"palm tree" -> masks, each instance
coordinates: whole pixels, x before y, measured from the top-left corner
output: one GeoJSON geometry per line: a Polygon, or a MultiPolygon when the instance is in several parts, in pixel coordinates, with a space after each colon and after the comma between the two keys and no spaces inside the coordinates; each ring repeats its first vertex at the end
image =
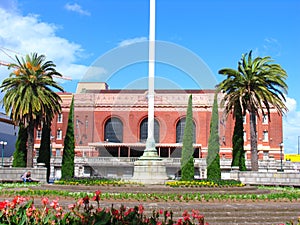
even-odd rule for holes
{"type": "Polygon", "coordinates": [[[9,77],[5,79],[0,87],[2,92],[5,92],[2,102],[5,108],[6,114],[14,121],[16,125],[22,124],[26,127],[28,135],[27,144],[27,160],[26,167],[33,167],[34,128],[43,123],[51,124],[54,115],[61,112],[61,106],[60,104],[61,100],[58,94],[53,91],[54,88],[63,91],[63,88],[56,83],[53,79],[53,76],[60,76],[62,75],[55,70],[55,64],[51,61],[45,61],[46,59],[44,55],[39,55],[35,53],[32,54],[20,59],[16,56],[17,63],[9,65],[9,69],[14,67],[15,71],[11,73],[9,77]]]}
{"type": "Polygon", "coordinates": [[[287,110],[285,103],[285,96],[288,88],[285,82],[287,75],[286,71],[278,64],[272,64],[273,60],[269,56],[265,57],[259,57],[252,59],[252,50],[247,54],[243,54],[241,59],[238,63],[238,69],[236,70],[228,68],[221,69],[218,73],[228,77],[217,86],[224,94],[223,102],[225,105],[225,113],[228,115],[234,108],[234,106],[239,100],[244,116],[248,111],[250,115],[251,163],[251,167],[253,171],[258,171],[257,141],[256,124],[256,116],[262,115],[267,115],[270,120],[270,109],[273,108],[282,116],[287,110]]]}

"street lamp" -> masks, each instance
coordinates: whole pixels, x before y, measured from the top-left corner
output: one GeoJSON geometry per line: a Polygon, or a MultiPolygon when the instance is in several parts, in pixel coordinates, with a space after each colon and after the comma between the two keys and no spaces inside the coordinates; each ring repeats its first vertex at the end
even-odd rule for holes
{"type": "Polygon", "coordinates": [[[4,165],[3,161],[4,155],[4,146],[8,144],[7,143],[6,141],[0,141],[0,145],[2,145],[2,168],[4,165]]]}
{"type": "Polygon", "coordinates": [[[282,158],[283,154],[282,153],[284,144],[283,143],[282,141],[280,144],[280,163],[281,167],[280,171],[283,172],[283,166],[282,162],[283,158],[282,160],[283,156],[282,158]]]}

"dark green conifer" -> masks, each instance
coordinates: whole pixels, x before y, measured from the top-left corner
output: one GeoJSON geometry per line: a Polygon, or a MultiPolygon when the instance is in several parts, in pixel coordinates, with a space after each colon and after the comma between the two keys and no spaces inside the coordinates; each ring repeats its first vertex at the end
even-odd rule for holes
{"type": "Polygon", "coordinates": [[[28,138],[27,129],[22,125],[20,125],[18,135],[15,146],[16,148],[13,154],[13,167],[26,167],[27,151],[27,136],[28,138]]]}
{"type": "Polygon", "coordinates": [[[212,115],[210,125],[210,134],[208,144],[208,154],[206,159],[207,167],[207,179],[216,181],[221,180],[220,158],[219,153],[220,149],[219,130],[219,120],[218,109],[217,94],[216,92],[214,99],[214,101],[212,111],[212,115]]]}
{"type": "Polygon", "coordinates": [[[40,143],[39,155],[37,159],[37,163],[44,163],[46,168],[47,168],[47,182],[49,182],[50,172],[50,164],[51,150],[50,146],[51,132],[51,125],[49,125],[45,123],[46,124],[43,124],[42,132],[41,145],[40,143]]]}
{"type": "Polygon", "coordinates": [[[245,159],[244,144],[244,135],[243,120],[242,109],[239,101],[237,101],[234,106],[234,112],[233,110],[235,120],[234,133],[233,131],[232,142],[233,146],[232,155],[232,162],[231,166],[238,166],[240,171],[246,171],[245,159]]]}
{"type": "Polygon", "coordinates": [[[190,95],[188,103],[187,111],[185,128],[184,129],[183,142],[181,160],[181,179],[184,180],[193,180],[194,178],[194,160],[193,155],[194,151],[193,146],[193,122],[192,101],[192,95],[190,95]]]}
{"type": "Polygon", "coordinates": [[[75,149],[74,130],[74,96],[72,99],[68,120],[68,124],[66,134],[64,141],[64,145],[62,163],[62,179],[74,178],[74,165],[75,149]]]}

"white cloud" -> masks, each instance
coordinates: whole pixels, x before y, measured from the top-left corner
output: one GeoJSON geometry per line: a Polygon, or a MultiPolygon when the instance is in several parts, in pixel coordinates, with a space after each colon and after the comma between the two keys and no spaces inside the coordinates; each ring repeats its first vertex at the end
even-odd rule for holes
{"type": "Polygon", "coordinates": [[[146,37],[138,37],[136,38],[128,39],[121,41],[118,45],[119,47],[123,47],[134,44],[139,42],[143,42],[148,40],[147,39],[146,37]]]}
{"type": "Polygon", "coordinates": [[[76,12],[82,15],[90,16],[91,15],[90,12],[87,11],[82,9],[82,7],[78,4],[76,3],[72,4],[68,3],[65,5],[65,9],[69,10],[70,11],[76,12]]]}
{"type": "MultiPolygon", "coordinates": [[[[23,16],[15,12],[11,12],[0,8],[0,57],[0,61],[12,62],[13,58],[15,58],[15,53],[5,50],[6,49],[11,49],[22,54],[18,57],[34,52],[45,55],[47,60],[53,61],[57,66],[57,70],[61,73],[67,76],[70,76],[74,79],[79,79],[83,76],[87,69],[87,67],[83,65],[77,65],[76,62],[81,56],[83,50],[80,45],[71,42],[66,39],[57,36],[56,33],[57,27],[54,25],[40,21],[37,15],[31,15],[23,16]],[[5,47],[4,52],[1,49],[1,47],[5,47]],[[12,58],[8,57],[8,53],[12,58]]],[[[7,77],[9,73],[5,67],[5,70],[0,70],[0,81],[7,77]]]]}
{"type": "Polygon", "coordinates": [[[286,116],[283,117],[283,125],[284,141],[283,139],[285,146],[285,153],[294,153],[294,154],[298,152],[298,136],[300,136],[300,111],[297,111],[297,103],[295,99],[287,97],[286,100],[286,104],[289,110],[286,116]]]}

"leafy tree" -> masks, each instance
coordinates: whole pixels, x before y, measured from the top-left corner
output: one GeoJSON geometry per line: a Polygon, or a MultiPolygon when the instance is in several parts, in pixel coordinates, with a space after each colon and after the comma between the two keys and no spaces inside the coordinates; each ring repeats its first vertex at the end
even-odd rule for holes
{"type": "Polygon", "coordinates": [[[234,107],[234,111],[233,115],[235,119],[235,123],[233,135],[232,140],[233,145],[233,149],[232,156],[233,154],[232,162],[231,166],[238,166],[240,171],[246,171],[245,159],[244,142],[244,136],[243,119],[242,110],[239,102],[236,102],[235,106],[234,107]]]}
{"type": "Polygon", "coordinates": [[[16,70],[10,74],[10,76],[3,81],[0,87],[2,92],[6,92],[2,101],[7,115],[9,115],[16,125],[24,124],[24,126],[27,130],[28,135],[27,144],[27,167],[33,167],[34,132],[34,128],[41,124],[41,122],[50,122],[53,118],[53,116],[61,111],[61,106],[60,104],[61,100],[59,96],[53,89],[64,90],[53,80],[53,76],[60,76],[62,75],[55,70],[55,64],[51,61],[45,61],[45,56],[34,53],[21,58],[16,57],[17,63],[9,65],[9,68],[13,68],[16,70]]]}
{"type": "Polygon", "coordinates": [[[51,141],[51,125],[50,125],[46,123],[44,124],[43,125],[42,132],[41,145],[40,143],[39,155],[37,159],[37,163],[44,163],[46,168],[47,168],[47,178],[46,176],[47,182],[49,182],[50,172],[50,163],[51,151],[50,147],[51,141]]]}
{"type": "Polygon", "coordinates": [[[234,108],[235,103],[239,101],[241,105],[243,114],[244,115],[249,111],[250,117],[251,166],[253,172],[258,170],[257,140],[256,121],[256,117],[262,114],[267,115],[270,119],[270,109],[273,108],[281,115],[288,110],[285,104],[285,95],[287,92],[288,87],[285,81],[287,77],[287,73],[280,65],[270,63],[273,61],[269,56],[265,57],[259,57],[252,59],[252,51],[248,54],[243,54],[241,59],[238,63],[238,69],[236,70],[228,68],[222,69],[218,73],[228,77],[217,86],[225,94],[224,97],[223,102],[225,106],[225,111],[228,115],[234,108]]]}
{"type": "Polygon", "coordinates": [[[181,179],[184,180],[193,180],[194,178],[194,160],[193,155],[194,151],[193,146],[193,122],[192,101],[192,95],[190,95],[189,98],[188,105],[187,109],[186,122],[184,130],[183,139],[182,153],[181,160],[181,179]]]}
{"type": "Polygon", "coordinates": [[[219,128],[219,118],[218,111],[217,92],[214,97],[214,99],[212,111],[212,115],[210,125],[210,134],[208,144],[208,154],[206,159],[207,167],[207,179],[210,180],[221,180],[220,159],[219,153],[220,151],[219,128]]]}
{"type": "Polygon", "coordinates": [[[26,128],[21,124],[19,127],[18,137],[17,138],[16,143],[15,145],[16,149],[13,154],[13,167],[26,167],[26,151],[27,135],[28,137],[26,128]]]}
{"type": "Polygon", "coordinates": [[[74,177],[74,161],[75,153],[74,148],[75,150],[74,130],[74,96],[71,103],[70,110],[68,120],[68,124],[66,134],[64,141],[64,145],[62,163],[62,179],[65,179],[74,177]]]}

